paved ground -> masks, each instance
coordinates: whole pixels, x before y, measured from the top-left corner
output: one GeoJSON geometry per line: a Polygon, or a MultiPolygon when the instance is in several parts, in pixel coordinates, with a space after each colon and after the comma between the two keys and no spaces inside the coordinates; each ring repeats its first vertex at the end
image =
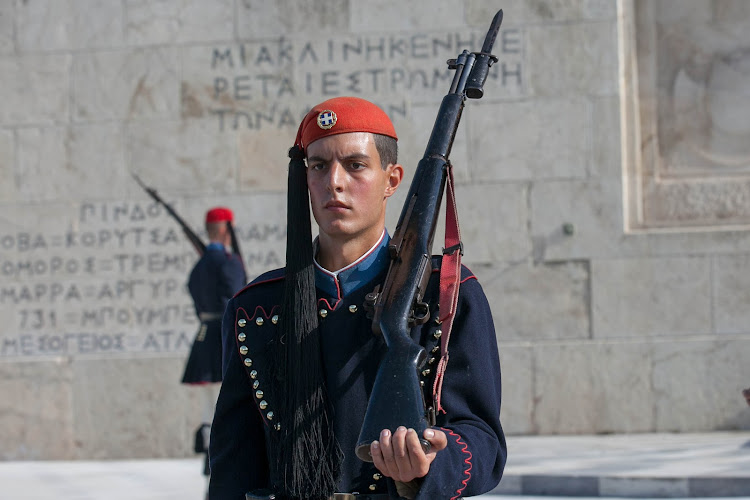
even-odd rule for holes
{"type": "Polygon", "coordinates": [[[495,492],[505,494],[622,497],[700,497],[743,496],[750,499],[750,432],[718,433],[700,434],[637,434],[629,435],[512,437],[508,439],[509,459],[503,480],[495,492]]]}
{"type": "MultiPolygon", "coordinates": [[[[619,435],[603,436],[554,436],[508,437],[509,460],[503,481],[492,494],[481,496],[482,500],[511,500],[522,494],[525,500],[549,500],[564,496],[568,500],[596,496],[611,498],[685,498],[730,497],[750,500],[750,432],[732,433],[619,435]]],[[[0,462],[0,500],[202,500],[206,482],[200,475],[202,464],[200,458],[171,460],[31,462],[0,462]]]]}

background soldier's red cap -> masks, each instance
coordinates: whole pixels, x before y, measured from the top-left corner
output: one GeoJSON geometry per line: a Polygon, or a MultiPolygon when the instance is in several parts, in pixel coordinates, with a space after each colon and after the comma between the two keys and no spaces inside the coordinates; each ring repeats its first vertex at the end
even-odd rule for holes
{"type": "Polygon", "coordinates": [[[398,139],[393,124],[385,112],[378,106],[366,100],[355,97],[338,97],[323,102],[312,108],[300,125],[295,144],[304,150],[311,143],[321,138],[333,135],[354,132],[368,132],[398,139]]]}
{"type": "Polygon", "coordinates": [[[231,222],[233,221],[233,212],[229,208],[223,207],[216,207],[209,210],[206,214],[206,218],[205,223],[209,223],[222,222],[226,221],[231,222]]]}

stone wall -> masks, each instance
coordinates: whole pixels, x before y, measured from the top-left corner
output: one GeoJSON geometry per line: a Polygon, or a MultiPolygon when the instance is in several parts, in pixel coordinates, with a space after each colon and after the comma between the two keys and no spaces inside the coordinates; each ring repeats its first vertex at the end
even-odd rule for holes
{"type": "MultiPolygon", "coordinates": [[[[744,2],[692,2],[694,9],[657,7],[650,1],[571,0],[441,1],[263,0],[2,0],[0,4],[0,316],[0,459],[173,457],[190,455],[199,397],[178,382],[197,324],[184,283],[197,256],[170,217],[147,197],[131,177],[132,172],[154,187],[197,230],[207,207],[221,203],[234,209],[249,276],[284,263],[286,155],[301,117],[311,105],[337,94],[359,95],[379,103],[393,119],[400,137],[402,164],[413,173],[450,80],[445,61],[464,49],[478,50],[493,13],[501,7],[506,15],[494,52],[498,57],[481,100],[468,102],[453,151],[465,260],[482,282],[492,306],[503,369],[503,424],[509,434],[693,431],[750,428],[750,414],[739,391],[750,384],[750,239],[747,212],[747,100],[735,78],[747,74],[746,50],[739,35],[750,21],[744,2]],[[678,44],[659,46],[661,32],[676,33],[687,23],[698,23],[712,37],[714,52],[681,54],[678,44]],[[684,110],[701,113],[701,127],[687,126],[684,110]],[[716,105],[696,110],[685,105],[699,99],[716,105]],[[699,144],[698,153],[681,153],[683,145],[699,144]],[[744,114],[723,103],[727,93],[744,114]],[[673,14],[691,10],[693,18],[673,14]]],[[[388,224],[394,228],[406,189],[391,201],[388,224]]]]}

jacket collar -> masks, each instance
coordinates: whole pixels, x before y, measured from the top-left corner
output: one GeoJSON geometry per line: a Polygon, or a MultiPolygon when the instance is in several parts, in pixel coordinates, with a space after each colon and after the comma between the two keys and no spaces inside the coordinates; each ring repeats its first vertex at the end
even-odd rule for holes
{"type": "MultiPolygon", "coordinates": [[[[385,269],[389,262],[388,245],[390,237],[385,229],[377,243],[357,260],[345,267],[336,271],[330,271],[325,269],[314,259],[315,266],[316,286],[326,294],[339,299],[354,291],[373,280],[385,269]]],[[[315,256],[317,255],[318,243],[317,237],[314,243],[315,256]]]]}

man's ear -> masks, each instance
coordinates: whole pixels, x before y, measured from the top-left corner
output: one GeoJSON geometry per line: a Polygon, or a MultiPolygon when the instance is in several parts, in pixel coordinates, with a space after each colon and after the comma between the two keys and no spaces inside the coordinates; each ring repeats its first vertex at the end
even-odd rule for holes
{"type": "Polygon", "coordinates": [[[387,198],[394,194],[401,183],[403,179],[404,171],[403,167],[399,164],[389,164],[386,170],[386,173],[388,177],[388,182],[386,186],[385,195],[387,198]]]}

